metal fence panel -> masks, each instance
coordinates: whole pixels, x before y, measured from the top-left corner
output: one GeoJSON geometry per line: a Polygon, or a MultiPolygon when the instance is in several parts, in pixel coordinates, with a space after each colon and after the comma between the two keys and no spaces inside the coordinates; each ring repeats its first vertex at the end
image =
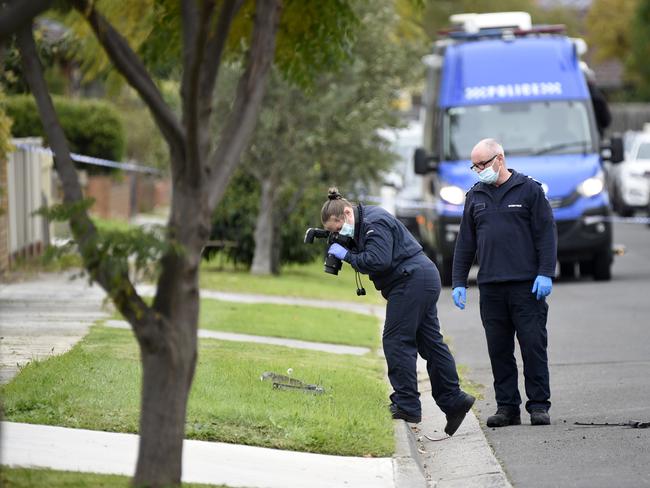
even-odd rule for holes
{"type": "Polygon", "coordinates": [[[38,209],[51,202],[51,184],[52,156],[38,150],[38,146],[25,145],[25,140],[15,140],[22,144],[9,155],[7,168],[8,186],[9,245],[10,255],[49,244],[48,224],[42,216],[33,214],[38,209]]]}

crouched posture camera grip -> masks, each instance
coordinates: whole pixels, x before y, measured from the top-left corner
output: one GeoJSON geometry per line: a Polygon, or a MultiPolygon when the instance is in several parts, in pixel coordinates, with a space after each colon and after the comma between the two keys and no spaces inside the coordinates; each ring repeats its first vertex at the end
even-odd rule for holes
{"type": "Polygon", "coordinates": [[[311,244],[315,238],[322,239],[326,239],[327,245],[327,249],[325,253],[324,266],[324,271],[329,274],[337,275],[342,266],[342,262],[340,258],[333,254],[329,254],[329,249],[333,244],[337,244],[346,250],[350,248],[352,242],[352,238],[340,235],[338,232],[330,232],[324,229],[316,228],[308,228],[305,234],[304,242],[311,244]]]}

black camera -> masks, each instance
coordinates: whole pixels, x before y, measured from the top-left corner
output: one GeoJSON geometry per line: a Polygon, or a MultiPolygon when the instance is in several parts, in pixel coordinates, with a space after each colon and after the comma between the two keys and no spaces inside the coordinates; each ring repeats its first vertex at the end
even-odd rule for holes
{"type": "MultiPolygon", "coordinates": [[[[326,239],[328,249],[333,243],[337,243],[350,250],[353,241],[351,237],[341,235],[337,232],[331,232],[324,229],[314,228],[309,228],[306,232],[304,240],[304,243],[312,244],[315,238],[326,239]]],[[[334,256],[326,253],[324,264],[324,271],[329,274],[337,275],[342,266],[342,261],[334,256]]]]}

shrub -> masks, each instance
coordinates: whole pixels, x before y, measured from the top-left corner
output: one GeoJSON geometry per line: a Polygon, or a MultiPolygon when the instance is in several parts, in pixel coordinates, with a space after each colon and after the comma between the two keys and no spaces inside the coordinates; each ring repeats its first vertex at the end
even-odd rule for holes
{"type": "Polygon", "coordinates": [[[11,119],[6,114],[6,97],[1,86],[0,88],[0,162],[2,162],[11,148],[10,140],[11,126],[11,119]]]}
{"type": "MultiPolygon", "coordinates": [[[[116,161],[120,161],[124,155],[125,143],[125,136],[119,113],[110,103],[98,100],[85,100],[64,98],[55,96],[53,100],[55,108],[72,152],[85,155],[116,161]]],[[[45,145],[47,142],[34,99],[31,95],[17,95],[6,98],[6,111],[8,116],[13,119],[12,130],[13,137],[43,137],[45,145]]]]}

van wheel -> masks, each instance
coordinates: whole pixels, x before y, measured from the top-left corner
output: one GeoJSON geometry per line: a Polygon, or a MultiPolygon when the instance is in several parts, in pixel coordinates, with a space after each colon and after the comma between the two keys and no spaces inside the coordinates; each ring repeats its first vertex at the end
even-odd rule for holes
{"type": "Polygon", "coordinates": [[[630,217],[634,216],[634,209],[623,204],[622,203],[619,207],[619,211],[618,212],[621,217],[630,217]]]}
{"type": "Polygon", "coordinates": [[[613,198],[613,207],[615,212],[622,217],[630,217],[634,215],[634,210],[630,207],[625,204],[622,199],[618,190],[613,198]]]}
{"type": "Polygon", "coordinates": [[[595,281],[609,281],[611,278],[611,267],[613,259],[612,252],[610,248],[606,248],[598,252],[595,256],[592,262],[593,264],[593,273],[595,281]]]}
{"type": "Polygon", "coordinates": [[[441,282],[442,287],[451,287],[452,283],[452,279],[453,257],[446,258],[441,256],[438,262],[438,269],[440,274],[441,282]]]}
{"type": "Polygon", "coordinates": [[[561,278],[566,279],[572,279],[576,277],[576,269],[575,262],[571,261],[564,262],[560,262],[560,274],[561,278]]]}
{"type": "Polygon", "coordinates": [[[580,275],[583,277],[589,275],[593,275],[594,271],[593,261],[580,261],[579,266],[580,271],[580,275]]]}

